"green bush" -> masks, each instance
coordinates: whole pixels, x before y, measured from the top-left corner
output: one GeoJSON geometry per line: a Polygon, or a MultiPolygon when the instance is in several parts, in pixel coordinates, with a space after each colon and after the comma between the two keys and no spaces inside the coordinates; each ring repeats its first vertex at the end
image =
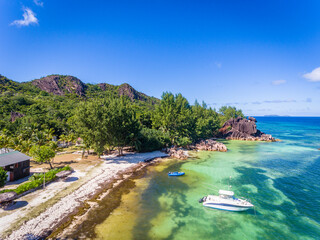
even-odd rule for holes
{"type": "Polygon", "coordinates": [[[191,144],[192,142],[190,138],[186,137],[180,137],[179,139],[178,137],[176,141],[178,146],[180,146],[184,147],[191,144]]]}
{"type": "MultiPolygon", "coordinates": [[[[13,191],[17,193],[17,194],[21,194],[31,189],[37,188],[38,187],[42,185],[44,180],[44,178],[43,180],[44,174],[40,173],[35,173],[37,174],[32,175],[29,179],[30,182],[27,182],[20,185],[15,189],[9,189],[0,191],[0,193],[8,192],[13,191]]],[[[60,168],[56,168],[49,171],[45,173],[45,181],[47,182],[52,180],[56,178],[56,174],[59,172],[66,170],[71,170],[71,167],[67,166],[66,167],[60,168]]]]}
{"type": "Polygon", "coordinates": [[[170,144],[169,134],[164,133],[160,130],[145,128],[143,128],[140,133],[139,139],[138,139],[141,144],[139,149],[136,149],[140,152],[146,152],[151,151],[158,150],[170,144]]]}
{"type": "Polygon", "coordinates": [[[40,178],[44,175],[40,173],[37,173],[33,174],[30,178],[29,176],[29,181],[32,181],[40,179],[40,178]]]}
{"type": "Polygon", "coordinates": [[[3,187],[4,186],[7,179],[7,173],[1,166],[0,169],[0,187],[3,187]]]}

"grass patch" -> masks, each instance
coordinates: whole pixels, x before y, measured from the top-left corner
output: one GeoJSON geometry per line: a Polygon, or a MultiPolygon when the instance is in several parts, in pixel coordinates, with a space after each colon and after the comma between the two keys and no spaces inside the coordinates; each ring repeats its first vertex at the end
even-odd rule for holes
{"type": "Polygon", "coordinates": [[[16,192],[17,194],[21,194],[29,190],[34,189],[42,185],[44,181],[44,177],[45,178],[45,182],[48,182],[53,180],[56,178],[56,174],[59,172],[66,170],[71,170],[71,167],[67,166],[66,166],[62,168],[56,168],[49,171],[44,174],[39,173],[32,175],[29,179],[30,182],[27,182],[20,185],[17,188],[13,189],[7,189],[0,191],[0,193],[11,192],[16,192]]]}

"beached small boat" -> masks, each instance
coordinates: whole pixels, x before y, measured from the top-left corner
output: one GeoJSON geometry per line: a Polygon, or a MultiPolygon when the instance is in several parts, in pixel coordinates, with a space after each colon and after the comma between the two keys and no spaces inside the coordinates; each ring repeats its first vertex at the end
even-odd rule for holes
{"type": "Polygon", "coordinates": [[[207,207],[212,208],[230,211],[244,211],[254,207],[253,203],[252,205],[248,200],[242,198],[238,198],[234,197],[234,192],[230,191],[223,190],[219,190],[219,196],[213,195],[209,195],[204,197],[199,200],[200,203],[203,203],[203,206],[207,207]]]}
{"type": "Polygon", "coordinates": [[[170,172],[169,171],[168,176],[181,176],[185,174],[184,172],[170,172]]]}

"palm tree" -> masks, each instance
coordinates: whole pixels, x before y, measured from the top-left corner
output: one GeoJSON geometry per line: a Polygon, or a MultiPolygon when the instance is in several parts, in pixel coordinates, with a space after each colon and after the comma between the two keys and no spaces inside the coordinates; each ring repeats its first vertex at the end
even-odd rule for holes
{"type": "Polygon", "coordinates": [[[62,141],[64,146],[65,146],[67,140],[67,136],[63,134],[61,135],[60,136],[59,141],[62,141]]]}
{"type": "Polygon", "coordinates": [[[40,146],[46,145],[49,141],[52,141],[54,130],[52,129],[47,129],[43,131],[35,130],[32,135],[32,138],[35,143],[40,146]]]}
{"type": "Polygon", "coordinates": [[[21,141],[20,146],[20,151],[24,153],[29,153],[30,150],[33,145],[32,141],[30,140],[32,139],[26,139],[28,140],[21,141]]]}
{"type": "Polygon", "coordinates": [[[5,128],[0,134],[0,148],[2,148],[6,151],[4,152],[8,152],[10,147],[11,138],[8,134],[8,132],[5,128]]]}
{"type": "Polygon", "coordinates": [[[58,144],[56,143],[58,142],[50,141],[48,144],[48,145],[52,150],[57,151],[59,148],[58,144]]]}
{"type": "Polygon", "coordinates": [[[69,143],[75,143],[76,139],[76,136],[72,133],[67,136],[68,145],[69,147],[69,143]]]}
{"type": "Polygon", "coordinates": [[[52,128],[48,129],[46,129],[43,131],[45,136],[48,141],[51,141],[53,139],[54,133],[54,129],[52,128]]]}
{"type": "Polygon", "coordinates": [[[22,140],[18,137],[11,137],[9,143],[9,148],[20,151],[21,141],[22,140]]]}

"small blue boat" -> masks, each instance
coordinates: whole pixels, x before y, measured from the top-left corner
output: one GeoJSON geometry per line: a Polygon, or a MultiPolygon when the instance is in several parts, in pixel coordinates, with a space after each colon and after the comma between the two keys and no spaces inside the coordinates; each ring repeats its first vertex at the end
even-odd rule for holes
{"type": "Polygon", "coordinates": [[[170,172],[169,171],[168,176],[181,176],[185,174],[184,172],[170,172]]]}

